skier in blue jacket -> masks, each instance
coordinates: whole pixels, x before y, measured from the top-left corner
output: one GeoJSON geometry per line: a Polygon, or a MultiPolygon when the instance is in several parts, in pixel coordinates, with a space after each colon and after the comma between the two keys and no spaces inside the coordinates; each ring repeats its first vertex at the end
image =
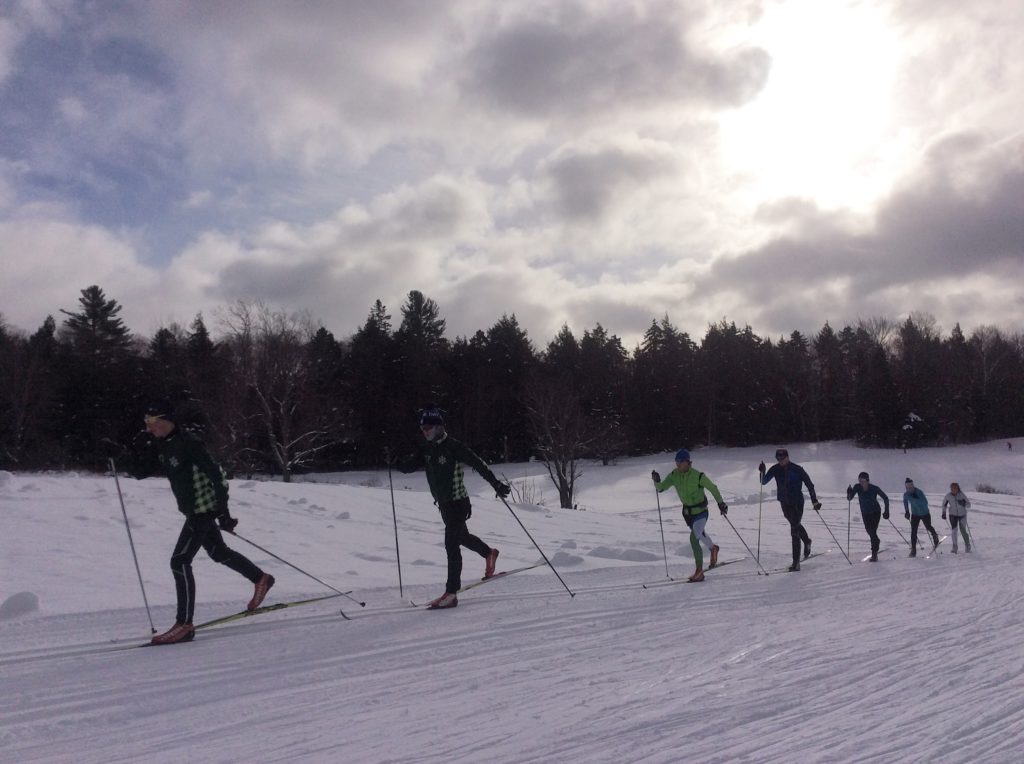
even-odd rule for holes
{"type": "Polygon", "coordinates": [[[882,518],[888,519],[890,515],[890,504],[888,496],[877,486],[870,483],[869,473],[861,472],[858,477],[858,484],[854,486],[848,486],[847,493],[848,502],[856,496],[858,499],[863,521],[871,543],[871,562],[877,562],[880,541],[876,531],[882,518]],[[884,503],[884,513],[878,501],[880,497],[884,503]]]}
{"type": "Polygon", "coordinates": [[[934,547],[938,546],[939,540],[938,535],[932,525],[928,502],[926,496],[920,489],[916,488],[912,479],[908,477],[905,481],[905,492],[903,496],[903,502],[905,509],[905,518],[911,520],[911,548],[910,557],[916,557],[918,526],[923,522],[927,531],[931,535],[934,547]]]}
{"type": "Polygon", "coordinates": [[[776,452],[777,463],[766,471],[763,461],[758,466],[762,486],[774,478],[776,482],[777,497],[785,517],[790,524],[793,562],[789,571],[800,571],[800,549],[802,540],[804,560],[810,556],[811,540],[805,528],[801,523],[804,501],[802,486],[806,485],[815,511],[820,511],[821,504],[817,499],[814,486],[807,473],[801,466],[790,461],[787,448],[779,448],[776,452]]]}

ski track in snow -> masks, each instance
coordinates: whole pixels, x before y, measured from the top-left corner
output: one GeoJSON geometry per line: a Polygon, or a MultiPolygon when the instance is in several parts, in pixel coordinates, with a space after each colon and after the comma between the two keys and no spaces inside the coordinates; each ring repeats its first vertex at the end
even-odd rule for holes
{"type": "MultiPolygon", "coordinates": [[[[0,509],[10,524],[0,545],[4,560],[22,535],[65,551],[42,558],[21,553],[3,596],[30,589],[40,594],[41,612],[0,622],[0,761],[20,762],[470,762],[794,762],[1016,762],[1024,749],[1024,651],[1019,646],[1024,618],[1024,498],[971,494],[977,553],[950,555],[947,540],[933,559],[907,559],[904,540],[883,520],[881,562],[861,563],[869,545],[854,507],[850,566],[813,512],[804,516],[816,550],[833,549],[796,572],[759,576],[753,558],[708,573],[707,582],[642,588],[666,580],[664,564],[590,556],[591,549],[662,551],[660,538],[640,510],[617,516],[525,509],[519,514],[550,556],[571,539],[582,564],[559,571],[577,594],[573,600],[545,567],[496,581],[464,594],[455,610],[432,612],[403,603],[395,586],[390,499],[386,488],[233,483],[233,499],[249,502],[240,531],[333,580],[369,584],[353,593],[368,607],[341,598],[203,630],[191,645],[118,650],[148,637],[122,526],[113,523],[103,477],[15,476],[0,488],[0,509]],[[75,573],[91,551],[111,561],[104,571],[75,573]],[[339,533],[310,534],[310,523],[337,524],[339,533]]],[[[129,484],[129,509],[158,629],[171,623],[173,595],[165,560],[177,523],[165,483],[129,484]]],[[[436,594],[444,572],[439,523],[421,492],[397,492],[406,598],[419,601],[436,594]]],[[[473,531],[502,545],[501,568],[532,563],[538,555],[512,521],[481,496],[474,501],[473,531]]],[[[203,618],[238,609],[248,586],[200,557],[196,567],[203,618]]],[[[788,527],[765,496],[760,561],[769,568],[787,564],[788,527]]],[[[691,563],[677,507],[662,498],[671,575],[688,575],[691,563]]],[[[829,498],[823,518],[845,546],[847,508],[842,494],[821,490],[829,498]]],[[[708,526],[726,559],[747,554],[728,525],[714,514],[708,526]]],[[[311,582],[285,570],[271,595],[284,599],[318,593],[311,582]]],[[[730,518],[752,548],[756,540],[756,502],[731,508],[730,518]]],[[[948,450],[937,463],[898,464],[893,473],[943,477],[948,450]]],[[[835,471],[855,475],[864,453],[837,447],[835,471]]],[[[909,537],[896,494],[890,490],[895,525],[909,537]]],[[[640,474],[665,461],[652,457],[628,468],[640,474]]],[[[928,490],[938,530],[941,492],[928,490]]],[[[709,452],[701,462],[726,490],[709,452]]],[[[1020,491],[1023,478],[994,483],[1020,491]]],[[[467,575],[483,564],[467,553],[467,575]]],[[[278,575],[273,558],[253,557],[278,575]]]]}

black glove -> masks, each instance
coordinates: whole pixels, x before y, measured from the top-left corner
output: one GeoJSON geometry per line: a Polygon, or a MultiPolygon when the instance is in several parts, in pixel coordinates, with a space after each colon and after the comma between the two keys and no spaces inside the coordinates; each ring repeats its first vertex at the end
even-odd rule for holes
{"type": "Polygon", "coordinates": [[[905,513],[905,519],[909,520],[911,516],[908,510],[905,513]]]}
{"type": "Polygon", "coordinates": [[[890,512],[886,509],[883,513],[883,519],[887,519],[887,521],[890,517],[890,512]]]}
{"type": "Polygon", "coordinates": [[[812,502],[812,507],[816,512],[820,512],[821,507],[822,505],[820,501],[816,501],[812,502]]]}
{"type": "Polygon", "coordinates": [[[229,533],[233,533],[234,529],[238,524],[238,520],[232,517],[227,513],[217,516],[217,524],[221,530],[229,533]]]}
{"type": "Polygon", "coordinates": [[[718,507],[722,515],[727,515],[728,509],[728,505],[724,502],[719,502],[718,507]]]}
{"type": "Polygon", "coordinates": [[[947,513],[944,511],[941,516],[941,519],[946,520],[947,518],[947,513]]]}
{"type": "Polygon", "coordinates": [[[758,470],[763,479],[763,477],[766,472],[766,467],[763,461],[761,462],[760,462],[758,466],[758,470]]]}
{"type": "Polygon", "coordinates": [[[957,503],[962,507],[966,507],[966,499],[960,498],[962,499],[957,499],[957,503]]]}
{"type": "Polygon", "coordinates": [[[126,450],[125,446],[109,438],[102,438],[100,441],[100,446],[105,456],[116,459],[120,457],[126,450]]]}
{"type": "Polygon", "coordinates": [[[855,492],[852,486],[853,485],[848,485],[847,491],[847,495],[848,501],[851,501],[855,494],[855,492]]]}
{"type": "Polygon", "coordinates": [[[661,477],[657,470],[652,470],[651,475],[652,480],[656,483],[661,483],[661,477]]]}
{"type": "Polygon", "coordinates": [[[495,486],[494,486],[496,493],[499,497],[504,498],[508,497],[511,493],[511,487],[506,483],[500,482],[495,486]]]}

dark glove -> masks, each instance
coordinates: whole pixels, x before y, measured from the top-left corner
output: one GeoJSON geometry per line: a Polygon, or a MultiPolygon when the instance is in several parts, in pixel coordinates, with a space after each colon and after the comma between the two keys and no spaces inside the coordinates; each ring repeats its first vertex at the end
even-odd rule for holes
{"type": "Polygon", "coordinates": [[[718,507],[722,515],[727,515],[728,509],[728,505],[724,502],[719,502],[718,507]]]}
{"type": "Polygon", "coordinates": [[[225,513],[217,516],[217,524],[221,530],[232,534],[238,523],[238,519],[232,518],[229,514],[225,513]]]}
{"type": "Polygon", "coordinates": [[[911,516],[908,510],[905,513],[905,519],[909,520],[911,516]]]}
{"type": "Polygon", "coordinates": [[[766,467],[763,461],[761,462],[760,462],[758,466],[758,470],[763,479],[763,477],[766,472],[766,467]]]}
{"type": "Polygon", "coordinates": [[[883,512],[883,519],[887,519],[887,521],[890,517],[890,512],[887,510],[883,512]]]}
{"type": "Polygon", "coordinates": [[[661,483],[661,477],[657,470],[652,470],[651,475],[652,480],[656,483],[661,483]]]}
{"type": "Polygon", "coordinates": [[[812,502],[812,507],[816,512],[820,512],[821,507],[822,505],[820,501],[816,501],[812,502]]]}
{"type": "Polygon", "coordinates": [[[957,499],[957,503],[962,507],[966,507],[966,499],[957,499]]]}
{"type": "Polygon", "coordinates": [[[946,512],[943,512],[941,516],[941,519],[945,520],[947,519],[947,515],[946,512]]]}
{"type": "Polygon", "coordinates": [[[848,485],[847,492],[847,497],[848,501],[851,501],[855,494],[855,492],[852,486],[853,485],[848,485]]]}
{"type": "Polygon", "coordinates": [[[120,457],[126,450],[125,446],[109,438],[102,438],[100,441],[100,446],[105,456],[116,459],[120,457]]]}
{"type": "Polygon", "coordinates": [[[499,482],[496,486],[494,486],[496,493],[499,497],[504,498],[508,497],[511,493],[511,487],[506,483],[499,482]]]}

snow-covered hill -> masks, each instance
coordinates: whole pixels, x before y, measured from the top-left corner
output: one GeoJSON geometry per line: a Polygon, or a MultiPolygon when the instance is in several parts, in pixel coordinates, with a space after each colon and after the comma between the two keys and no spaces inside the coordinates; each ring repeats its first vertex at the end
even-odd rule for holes
{"type": "MultiPolygon", "coordinates": [[[[1024,748],[1024,650],[1020,646],[1024,589],[1024,439],[948,449],[903,452],[857,449],[844,442],[790,447],[793,460],[806,466],[826,505],[821,517],[804,515],[816,549],[832,548],[797,574],[761,575],[731,527],[714,512],[708,526],[725,559],[748,558],[709,574],[705,584],[641,587],[666,580],[651,469],[671,470],[670,454],[587,467],[579,500],[588,511],[560,511],[538,465],[506,465],[496,470],[546,496],[548,506],[515,506],[518,515],[576,593],[572,599],[546,567],[490,583],[463,595],[453,611],[430,612],[407,604],[441,594],[445,571],[441,524],[420,475],[394,477],[405,600],[399,594],[391,500],[387,472],[319,476],[298,484],[233,480],[232,504],[242,535],[366,604],[338,598],[201,631],[192,644],[140,650],[111,649],[147,639],[150,631],[112,477],[63,474],[0,474],[0,684],[0,760],[14,762],[555,762],[844,761],[1015,762],[1024,748]],[[861,563],[869,543],[853,507],[851,566],[823,524],[846,546],[848,509],[844,490],[862,468],[894,499],[894,525],[909,536],[899,497],[908,474],[927,493],[940,528],[938,506],[951,480],[958,480],[973,502],[974,553],[911,559],[894,526],[883,520],[881,562],[861,563]],[[979,493],[980,483],[1001,493],[979,493]]],[[[154,623],[162,631],[173,622],[173,585],[166,561],[181,524],[165,480],[121,481],[154,623]]],[[[757,549],[759,502],[755,465],[774,449],[700,449],[694,463],[718,483],[731,506],[729,518],[749,545],[757,549]]],[[[507,509],[475,478],[472,530],[501,550],[499,569],[535,562],[540,556],[507,509]]],[[[197,621],[240,610],[252,592],[249,583],[199,554],[197,621]]],[[[278,577],[268,603],[322,593],[324,587],[239,539],[229,542],[278,577]]],[[[788,528],[767,488],[761,505],[761,562],[770,570],[787,564],[788,528]]],[[[661,494],[669,568],[673,577],[689,573],[693,563],[675,496],[661,494]]],[[[483,561],[467,552],[466,582],[482,572],[483,561]]]]}

